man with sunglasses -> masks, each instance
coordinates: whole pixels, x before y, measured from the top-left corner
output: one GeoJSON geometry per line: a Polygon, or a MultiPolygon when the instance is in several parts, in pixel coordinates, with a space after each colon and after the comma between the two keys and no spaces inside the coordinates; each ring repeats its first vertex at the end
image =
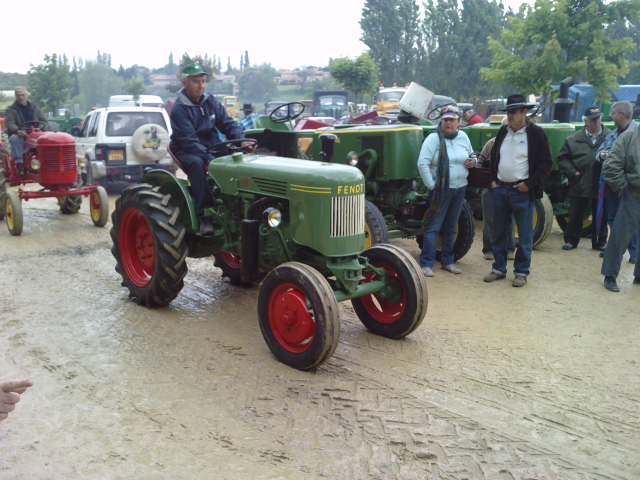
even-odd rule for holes
{"type": "Polygon", "coordinates": [[[522,95],[517,94],[507,97],[507,125],[502,126],[498,132],[491,154],[490,168],[493,177],[490,194],[494,210],[494,229],[492,241],[494,260],[491,272],[483,278],[486,283],[506,278],[507,270],[507,249],[511,215],[513,215],[518,226],[519,238],[514,263],[515,277],[512,284],[516,288],[525,286],[530,270],[533,246],[533,217],[536,199],[542,197],[544,180],[551,170],[552,164],[549,142],[543,129],[531,122],[527,117],[527,111],[535,106],[527,103],[522,95]]]}

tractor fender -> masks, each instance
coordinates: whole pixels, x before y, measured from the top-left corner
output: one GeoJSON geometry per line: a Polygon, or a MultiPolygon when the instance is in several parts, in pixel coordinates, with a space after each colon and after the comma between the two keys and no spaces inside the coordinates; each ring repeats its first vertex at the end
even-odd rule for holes
{"type": "Polygon", "coordinates": [[[150,184],[154,186],[159,186],[161,192],[170,194],[172,198],[172,203],[180,208],[180,213],[179,220],[191,233],[199,231],[199,221],[197,216],[194,202],[188,189],[187,183],[183,180],[178,179],[174,174],[165,170],[156,169],[146,172],[143,176],[141,182],[150,184]]]}

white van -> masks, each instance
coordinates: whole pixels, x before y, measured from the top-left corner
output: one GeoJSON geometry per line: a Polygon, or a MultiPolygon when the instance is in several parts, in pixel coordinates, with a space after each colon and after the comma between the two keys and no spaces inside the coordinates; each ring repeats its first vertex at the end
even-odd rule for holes
{"type": "Polygon", "coordinates": [[[164,107],[164,103],[161,97],[156,95],[139,95],[136,101],[133,95],[110,95],[108,106],[110,107],[125,106],[160,107],[164,107]]]}

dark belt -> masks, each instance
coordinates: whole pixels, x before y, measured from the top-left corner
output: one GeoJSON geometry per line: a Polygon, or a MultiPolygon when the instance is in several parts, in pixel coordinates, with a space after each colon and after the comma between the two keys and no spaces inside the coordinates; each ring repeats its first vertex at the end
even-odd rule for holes
{"type": "Polygon", "coordinates": [[[512,187],[515,185],[527,181],[525,180],[520,180],[513,182],[505,182],[498,179],[497,178],[496,182],[498,186],[512,187]]]}

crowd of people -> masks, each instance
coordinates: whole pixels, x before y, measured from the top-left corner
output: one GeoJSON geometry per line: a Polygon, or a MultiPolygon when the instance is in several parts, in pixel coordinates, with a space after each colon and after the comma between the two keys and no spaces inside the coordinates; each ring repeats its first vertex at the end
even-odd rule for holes
{"type": "MultiPolygon", "coordinates": [[[[640,263],[638,259],[638,243],[640,236],[640,135],[633,117],[633,105],[625,100],[612,104],[611,116],[616,128],[610,132],[602,125],[602,113],[598,107],[589,107],[584,113],[584,127],[566,139],[558,156],[560,170],[568,180],[569,215],[564,236],[563,251],[574,250],[578,246],[583,230],[583,219],[591,215],[593,222],[591,238],[592,249],[601,252],[604,287],[609,291],[620,292],[617,280],[624,253],[629,250],[629,261],[635,264],[633,284],[640,284],[640,263]]],[[[508,96],[506,107],[507,116],[496,136],[487,143],[478,157],[482,166],[488,167],[491,179],[490,186],[481,193],[484,226],[483,235],[483,257],[493,261],[492,269],[483,279],[488,283],[507,278],[507,260],[514,259],[513,287],[525,286],[530,273],[533,248],[533,218],[536,199],[542,198],[544,182],[553,167],[550,146],[544,130],[529,119],[526,113],[535,106],[527,103],[521,94],[508,96]],[[519,231],[516,243],[513,233],[514,221],[519,231]]],[[[424,276],[434,277],[436,235],[442,234],[442,269],[458,275],[463,271],[454,261],[453,250],[456,228],[467,186],[468,170],[479,165],[471,157],[472,150],[468,137],[460,128],[461,114],[454,105],[443,109],[438,129],[424,140],[418,160],[418,169],[425,185],[431,193],[420,262],[424,276]]]]}

